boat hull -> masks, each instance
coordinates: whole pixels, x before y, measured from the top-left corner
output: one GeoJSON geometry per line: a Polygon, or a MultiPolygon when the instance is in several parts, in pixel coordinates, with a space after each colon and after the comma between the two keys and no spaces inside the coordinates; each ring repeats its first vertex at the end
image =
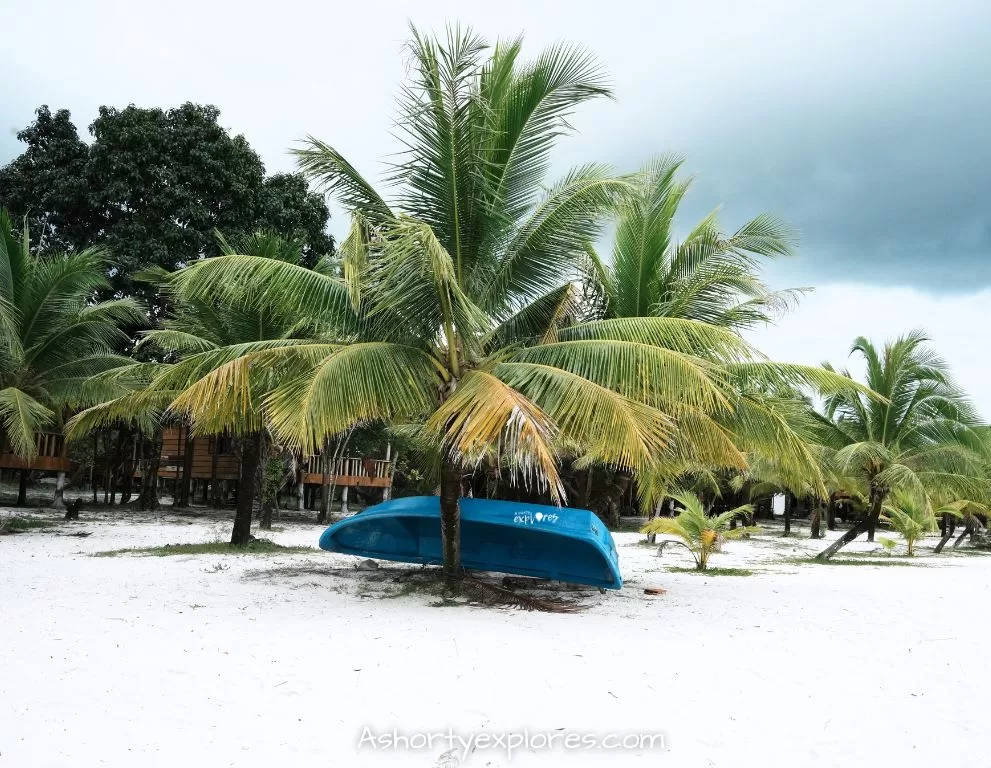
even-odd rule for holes
{"type": "MultiPolygon", "coordinates": [[[[512,502],[465,498],[460,500],[462,565],[468,569],[514,574],[614,589],[622,587],[615,544],[606,526],[589,510],[512,502]]],[[[421,564],[442,564],[439,496],[400,498],[373,506],[326,529],[319,540],[323,550],[370,558],[421,564]]]]}

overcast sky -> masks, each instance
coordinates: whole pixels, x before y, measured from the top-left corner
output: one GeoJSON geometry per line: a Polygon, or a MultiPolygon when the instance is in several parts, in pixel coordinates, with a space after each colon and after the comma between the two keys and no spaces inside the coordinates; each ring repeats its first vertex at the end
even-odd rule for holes
{"type": "MultiPolygon", "coordinates": [[[[5,93],[0,105],[0,164],[20,152],[15,136],[40,104],[70,109],[82,135],[101,105],[172,106],[188,100],[218,105],[224,125],[246,136],[272,171],[293,169],[285,149],[308,133],[329,141],[373,178],[396,145],[390,134],[408,19],[428,30],[459,20],[492,39],[523,33],[530,53],[558,39],[580,43],[597,54],[611,75],[617,100],[589,105],[573,120],[579,133],[561,145],[557,168],[596,159],[630,171],[652,154],[681,153],[698,182],[684,209],[683,228],[719,204],[728,228],[765,209],[790,221],[802,234],[801,256],[770,270],[775,286],[808,285],[818,288],[781,324],[754,337],[773,357],[811,363],[827,359],[842,365],[853,338],[860,333],[881,340],[913,327],[925,327],[984,412],[991,417],[991,346],[984,331],[991,292],[991,3],[986,0],[769,0],[501,2],[341,2],[173,0],[161,3],[32,0],[0,0],[5,22],[5,93]]],[[[335,215],[332,228],[338,236],[347,229],[343,216],[335,215]]]]}

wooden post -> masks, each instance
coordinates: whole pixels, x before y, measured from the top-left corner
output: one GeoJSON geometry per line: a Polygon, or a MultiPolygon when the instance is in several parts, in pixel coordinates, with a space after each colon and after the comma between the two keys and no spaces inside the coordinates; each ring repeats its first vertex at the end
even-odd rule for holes
{"type": "Polygon", "coordinates": [[[183,461],[181,469],[181,479],[177,495],[178,506],[184,508],[190,506],[192,478],[194,446],[194,440],[191,435],[190,426],[186,425],[179,428],[184,432],[183,455],[183,461]]]}
{"type": "Polygon", "coordinates": [[[324,438],[323,445],[323,449],[320,456],[321,478],[322,482],[321,486],[320,509],[318,516],[318,522],[325,522],[328,520],[331,506],[331,492],[330,479],[333,468],[329,450],[330,438],[324,438]]]}
{"type": "Polygon", "coordinates": [[[389,484],[383,488],[383,501],[388,501],[391,497],[391,483],[392,471],[390,463],[391,459],[391,442],[387,442],[385,457],[386,464],[385,466],[385,470],[389,479],[389,484]]]}

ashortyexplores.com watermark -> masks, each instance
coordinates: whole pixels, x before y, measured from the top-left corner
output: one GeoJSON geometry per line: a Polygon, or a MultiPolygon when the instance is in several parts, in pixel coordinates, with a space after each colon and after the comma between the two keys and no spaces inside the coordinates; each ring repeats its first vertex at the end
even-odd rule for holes
{"type": "Polygon", "coordinates": [[[591,750],[615,751],[624,750],[666,750],[664,734],[656,732],[614,732],[602,733],[561,729],[548,731],[524,729],[518,731],[461,733],[450,728],[445,731],[407,731],[396,728],[378,731],[366,726],[361,731],[357,746],[359,750],[404,751],[438,750],[455,751],[462,761],[475,750],[501,750],[511,760],[514,753],[521,751],[534,752],[560,750],[568,751],[591,750]]]}

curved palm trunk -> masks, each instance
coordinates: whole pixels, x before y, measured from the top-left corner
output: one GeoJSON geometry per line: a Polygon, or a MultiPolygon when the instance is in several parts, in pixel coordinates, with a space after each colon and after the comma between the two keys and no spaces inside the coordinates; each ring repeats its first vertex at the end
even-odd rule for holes
{"type": "Polygon", "coordinates": [[[255,481],[260,459],[260,433],[254,433],[245,437],[241,446],[241,457],[237,495],[237,501],[235,517],[230,544],[236,546],[246,546],[251,539],[251,524],[256,485],[255,481]]]}
{"type": "Polygon", "coordinates": [[[968,535],[973,536],[973,528],[972,523],[968,523],[965,527],[963,531],[954,542],[952,549],[957,549],[968,535]]]}
{"type": "Polygon", "coordinates": [[[871,488],[871,500],[868,514],[865,519],[852,526],[843,536],[817,555],[814,559],[824,561],[829,559],[845,546],[854,540],[862,533],[869,530],[872,519],[875,525],[879,517],[886,492],[876,488],[871,488]]]}
{"type": "Polygon", "coordinates": [[[449,580],[457,579],[462,573],[461,554],[459,500],[461,496],[461,468],[448,460],[444,460],[441,467],[440,480],[441,542],[445,574],[449,580]]]}
{"type": "Polygon", "coordinates": [[[942,529],[942,536],[940,541],[934,549],[934,553],[940,553],[954,533],[956,526],[955,521],[948,515],[944,514],[941,521],[942,529]]]}

